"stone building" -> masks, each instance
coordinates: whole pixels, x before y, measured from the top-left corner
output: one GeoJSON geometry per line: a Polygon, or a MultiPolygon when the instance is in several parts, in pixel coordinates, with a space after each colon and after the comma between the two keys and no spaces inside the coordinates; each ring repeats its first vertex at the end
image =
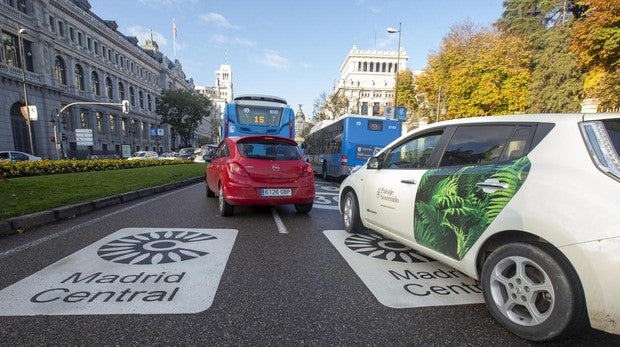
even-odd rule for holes
{"type": "Polygon", "coordinates": [[[193,81],[186,78],[180,62],[170,60],[160,52],[156,42],[150,39],[141,48],[136,37],[129,37],[119,32],[115,21],[101,19],[92,11],[88,0],[1,0],[0,5],[0,26],[2,38],[0,59],[0,150],[19,150],[47,158],[70,157],[85,158],[90,156],[113,157],[139,150],[167,151],[177,146],[178,140],[170,126],[160,124],[155,109],[155,101],[164,89],[194,89],[193,81]],[[26,104],[36,107],[36,120],[27,121],[20,110],[26,104]],[[129,113],[122,113],[121,100],[129,100],[129,113]]]}
{"type": "Polygon", "coordinates": [[[360,50],[354,45],[346,57],[340,69],[341,73],[341,78],[335,87],[334,94],[344,95],[349,101],[349,113],[376,116],[383,116],[387,106],[394,106],[394,91],[396,71],[405,71],[409,57],[401,46],[399,51],[360,50]]]}
{"type": "Polygon", "coordinates": [[[203,138],[209,139],[208,142],[213,143],[217,143],[221,139],[220,128],[224,109],[227,104],[232,101],[234,96],[233,87],[233,76],[231,66],[227,64],[222,64],[219,69],[215,71],[215,82],[213,86],[195,86],[197,92],[211,100],[212,104],[211,116],[209,120],[205,120],[199,127],[197,131],[198,135],[203,138]]]}

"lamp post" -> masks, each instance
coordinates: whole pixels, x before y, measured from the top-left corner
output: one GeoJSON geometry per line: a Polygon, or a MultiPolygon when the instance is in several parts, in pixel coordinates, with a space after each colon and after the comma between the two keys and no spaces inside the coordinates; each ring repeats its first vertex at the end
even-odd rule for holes
{"type": "Polygon", "coordinates": [[[398,106],[398,96],[397,92],[398,86],[398,76],[399,72],[400,56],[401,34],[401,24],[399,21],[399,25],[398,29],[395,29],[391,27],[387,28],[387,32],[391,34],[394,33],[398,33],[398,38],[397,57],[397,61],[395,70],[396,74],[395,81],[395,85],[394,92],[395,90],[394,101],[394,105],[395,111],[398,106]]]}
{"type": "Polygon", "coordinates": [[[26,32],[26,30],[18,27],[18,41],[20,56],[20,61],[22,73],[22,77],[23,93],[26,111],[25,115],[27,124],[29,141],[30,153],[34,155],[34,151],[32,135],[30,119],[30,109],[28,104],[28,100],[26,82],[26,70],[22,34],[26,32]]]}

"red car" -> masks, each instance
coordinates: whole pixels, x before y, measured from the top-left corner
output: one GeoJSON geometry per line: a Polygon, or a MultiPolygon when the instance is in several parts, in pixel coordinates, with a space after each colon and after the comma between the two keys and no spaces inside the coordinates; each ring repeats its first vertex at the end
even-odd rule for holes
{"type": "Polygon", "coordinates": [[[295,141],[289,138],[277,136],[251,135],[253,136],[233,137],[225,138],[218,146],[205,171],[206,191],[207,197],[219,196],[219,211],[222,216],[229,216],[233,214],[234,205],[273,205],[294,204],[297,213],[308,213],[312,208],[315,195],[314,179],[312,166],[303,160],[301,153],[295,141]]]}

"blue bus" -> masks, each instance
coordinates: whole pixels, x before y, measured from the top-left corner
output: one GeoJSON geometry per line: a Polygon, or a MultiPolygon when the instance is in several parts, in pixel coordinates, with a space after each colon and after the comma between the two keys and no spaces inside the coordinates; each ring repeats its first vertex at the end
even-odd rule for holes
{"type": "Polygon", "coordinates": [[[295,116],[293,110],[287,103],[285,99],[273,96],[263,95],[241,95],[234,98],[232,102],[225,107],[222,122],[222,138],[233,136],[256,135],[256,134],[277,135],[295,139],[295,116]]]}
{"type": "Polygon", "coordinates": [[[355,166],[362,165],[372,156],[392,141],[401,136],[402,123],[396,120],[386,119],[369,116],[348,114],[331,121],[323,121],[315,126],[305,138],[304,147],[306,160],[311,163],[315,172],[325,179],[329,177],[339,178],[350,174],[355,166]]]}

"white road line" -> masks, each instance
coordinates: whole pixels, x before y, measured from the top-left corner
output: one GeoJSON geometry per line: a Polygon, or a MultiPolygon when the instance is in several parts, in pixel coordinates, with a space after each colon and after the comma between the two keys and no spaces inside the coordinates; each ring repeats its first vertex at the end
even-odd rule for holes
{"type": "Polygon", "coordinates": [[[278,228],[279,233],[283,234],[287,234],[288,232],[280,217],[277,212],[275,208],[271,208],[272,214],[275,222],[278,228]]]}
{"type": "Polygon", "coordinates": [[[159,199],[193,187],[195,185],[191,185],[162,195],[157,195],[150,199],[110,213],[105,215],[71,227],[67,229],[48,236],[23,245],[4,252],[0,253],[0,259],[1,259],[51,240],[69,233],[81,228],[98,222],[107,218],[115,215],[149,203],[156,199],[159,199]]]}

